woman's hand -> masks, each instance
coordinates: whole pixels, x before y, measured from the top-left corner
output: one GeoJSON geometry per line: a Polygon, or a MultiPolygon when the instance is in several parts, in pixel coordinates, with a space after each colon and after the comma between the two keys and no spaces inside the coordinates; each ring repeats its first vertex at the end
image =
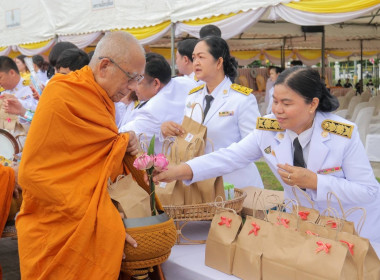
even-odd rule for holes
{"type": "Polygon", "coordinates": [[[170,182],[177,180],[190,180],[193,178],[193,174],[192,170],[189,165],[185,164],[187,163],[183,163],[179,165],[169,165],[167,170],[164,171],[159,173],[154,174],[153,179],[154,183],[163,182],[169,183],[170,182]]]}
{"type": "Polygon", "coordinates": [[[301,188],[307,188],[316,190],[317,188],[317,174],[305,168],[293,166],[286,164],[278,164],[277,166],[279,167],[278,172],[282,179],[285,183],[292,186],[296,185],[301,188]]]}
{"type": "MultiPolygon", "coordinates": [[[[34,86],[30,85],[29,87],[31,88],[33,97],[34,99],[38,100],[40,99],[40,95],[36,89],[35,90],[34,86]]],[[[41,91],[43,91],[43,90],[45,87],[46,86],[41,84],[40,87],[41,91]]]]}
{"type": "Polygon", "coordinates": [[[181,125],[178,124],[172,121],[169,121],[162,123],[161,128],[162,135],[165,137],[172,136],[178,136],[184,134],[185,132],[181,125]]]}

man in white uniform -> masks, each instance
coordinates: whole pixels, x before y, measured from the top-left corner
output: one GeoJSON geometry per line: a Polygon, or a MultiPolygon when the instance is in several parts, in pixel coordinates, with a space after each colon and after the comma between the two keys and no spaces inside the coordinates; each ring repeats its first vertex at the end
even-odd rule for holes
{"type": "Polygon", "coordinates": [[[149,139],[156,135],[155,148],[155,153],[161,153],[162,149],[162,143],[159,138],[161,123],[168,121],[182,122],[183,113],[185,106],[185,101],[188,93],[194,85],[193,81],[183,77],[171,78],[171,70],[169,65],[163,56],[153,53],[146,54],[146,64],[144,78],[137,86],[136,93],[139,100],[139,105],[132,111],[129,122],[120,125],[119,132],[133,131],[138,135],[143,134],[149,139]]]}
{"type": "Polygon", "coordinates": [[[194,48],[198,41],[197,39],[186,39],[179,42],[178,41],[176,56],[176,63],[179,73],[184,75],[184,77],[185,77],[193,81],[194,81],[194,87],[195,87],[203,83],[203,82],[197,79],[194,73],[193,68],[193,60],[192,56],[194,48]]]}

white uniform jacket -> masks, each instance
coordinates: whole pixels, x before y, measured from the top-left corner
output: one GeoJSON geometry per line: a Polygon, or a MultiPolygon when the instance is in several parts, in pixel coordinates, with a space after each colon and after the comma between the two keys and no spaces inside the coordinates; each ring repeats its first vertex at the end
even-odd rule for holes
{"type": "MultiPolygon", "coordinates": [[[[380,242],[380,201],[379,184],[375,178],[364,148],[360,139],[356,125],[334,114],[317,112],[314,122],[314,127],[311,139],[307,164],[307,168],[317,174],[317,190],[306,190],[315,203],[318,210],[322,211],[327,208],[326,198],[328,192],[335,192],[340,199],[346,212],[350,207],[362,207],[366,209],[367,217],[360,235],[376,242],[380,242]],[[327,119],[347,124],[354,126],[351,138],[324,131],[321,126],[322,122],[327,119]]],[[[280,132],[255,129],[255,131],[238,143],[214,153],[188,161],[194,173],[193,182],[220,175],[243,166],[263,156],[274,173],[283,185],[285,193],[285,198],[294,198],[290,186],[280,178],[277,171],[279,163],[292,165],[293,161],[291,140],[286,131],[280,132]]],[[[353,221],[357,224],[361,216],[360,211],[350,215],[347,219],[353,221]]],[[[310,207],[309,203],[299,194],[302,205],[310,207]]],[[[332,207],[340,212],[338,204],[333,200],[332,207]]],[[[268,117],[274,118],[273,114],[268,117]]]]}
{"type": "MultiPolygon", "coordinates": [[[[212,102],[203,124],[207,127],[207,137],[211,142],[207,141],[205,153],[209,153],[220,149],[227,147],[233,143],[238,142],[254,130],[256,124],[256,120],[260,115],[255,96],[250,93],[248,88],[240,87],[248,91],[245,93],[240,92],[231,88],[231,82],[229,78],[225,77],[221,84],[216,88],[212,94],[215,98],[212,102]]],[[[224,181],[230,183],[239,188],[250,186],[254,186],[263,188],[263,184],[259,173],[254,163],[250,162],[238,170],[231,172],[228,170],[222,174],[224,181]]],[[[193,110],[192,120],[202,123],[202,112],[199,106],[193,106],[198,102],[203,109],[205,105],[204,99],[207,92],[206,85],[202,89],[189,95],[186,101],[185,115],[190,117],[193,110]]]]}
{"type": "Polygon", "coordinates": [[[20,102],[25,109],[29,109],[33,111],[35,111],[38,103],[38,101],[33,98],[33,93],[29,86],[25,85],[24,86],[24,81],[21,77],[19,82],[14,89],[10,90],[6,90],[0,93],[3,94],[10,94],[15,96],[20,102]]]}
{"type": "Polygon", "coordinates": [[[138,103],[138,101],[134,102],[132,102],[127,105],[125,103],[121,102],[116,102],[115,105],[115,121],[118,128],[119,128],[126,124],[127,122],[131,120],[132,111],[137,107],[138,103]]]}
{"type": "Polygon", "coordinates": [[[135,108],[131,114],[131,120],[121,127],[119,128],[119,132],[133,131],[138,135],[142,133],[149,139],[154,135],[156,136],[155,147],[155,153],[161,153],[162,149],[162,143],[159,138],[162,123],[168,121],[173,121],[179,123],[182,121],[186,97],[188,93],[193,87],[194,83],[188,79],[183,77],[174,78],[143,106],[140,108],[135,108]]]}

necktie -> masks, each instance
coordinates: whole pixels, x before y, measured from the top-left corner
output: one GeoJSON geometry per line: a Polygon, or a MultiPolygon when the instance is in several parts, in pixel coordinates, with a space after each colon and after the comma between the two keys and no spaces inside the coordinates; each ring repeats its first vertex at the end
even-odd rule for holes
{"type": "Polygon", "coordinates": [[[304,167],[305,169],[306,165],[303,156],[303,152],[302,147],[299,142],[298,137],[296,137],[293,142],[294,152],[293,166],[304,167]]]}
{"type": "Polygon", "coordinates": [[[207,95],[205,96],[206,102],[206,106],[204,112],[204,117],[203,122],[210,108],[212,100],[214,99],[212,95],[207,95]]]}
{"type": "MultiPolygon", "coordinates": [[[[296,137],[293,142],[294,152],[293,165],[296,166],[305,168],[306,166],[303,156],[303,152],[302,147],[299,141],[298,137],[296,137]]],[[[304,191],[306,191],[306,189],[300,188],[304,191]]]]}

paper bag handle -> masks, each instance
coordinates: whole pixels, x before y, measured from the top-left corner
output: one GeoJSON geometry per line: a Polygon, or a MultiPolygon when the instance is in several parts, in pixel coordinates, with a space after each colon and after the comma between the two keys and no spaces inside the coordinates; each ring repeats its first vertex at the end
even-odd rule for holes
{"type": "Polygon", "coordinates": [[[366,220],[366,209],[362,207],[353,207],[346,211],[346,217],[348,217],[353,213],[359,210],[363,211],[362,212],[362,215],[357,224],[357,225],[356,229],[358,234],[360,235],[362,228],[366,220]]]}
{"type": "MultiPolygon", "coordinates": [[[[203,108],[200,103],[195,103],[193,107],[192,108],[191,113],[189,118],[193,120],[193,118],[192,118],[194,110],[197,105],[199,106],[202,114],[202,121],[203,123],[204,117],[204,113],[203,108]]],[[[201,123],[200,123],[201,126],[203,124],[201,123]]]]}
{"type": "Polygon", "coordinates": [[[300,189],[297,185],[295,185],[292,187],[292,191],[295,197],[298,204],[301,205],[299,198],[297,194],[297,190],[302,193],[302,194],[308,201],[312,207],[312,209],[315,209],[314,205],[315,205],[313,201],[312,201],[310,196],[304,191],[300,189]]]}
{"type": "Polygon", "coordinates": [[[340,200],[336,194],[336,193],[331,191],[327,193],[327,204],[328,208],[332,208],[331,203],[331,202],[333,195],[336,199],[339,205],[342,215],[342,219],[346,220],[346,217],[345,212],[340,200]]]}

